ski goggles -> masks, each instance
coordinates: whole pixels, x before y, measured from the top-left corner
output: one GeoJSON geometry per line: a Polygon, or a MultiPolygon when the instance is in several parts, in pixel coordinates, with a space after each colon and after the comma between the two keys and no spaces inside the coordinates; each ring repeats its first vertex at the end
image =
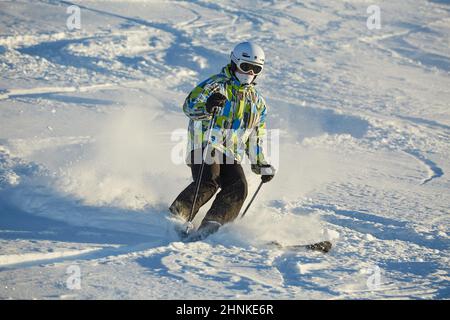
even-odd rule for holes
{"type": "Polygon", "coordinates": [[[252,70],[255,75],[257,75],[262,72],[263,66],[254,64],[247,62],[243,61],[245,62],[242,62],[237,65],[240,70],[245,73],[247,73],[251,71],[252,70]]]}

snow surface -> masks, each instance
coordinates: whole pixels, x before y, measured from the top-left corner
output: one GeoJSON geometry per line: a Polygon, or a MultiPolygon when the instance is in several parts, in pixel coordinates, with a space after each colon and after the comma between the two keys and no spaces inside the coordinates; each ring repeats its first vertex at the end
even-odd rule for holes
{"type": "MultiPolygon", "coordinates": [[[[81,30],[70,31],[66,26],[68,2],[51,0],[0,1],[0,299],[206,299],[223,298],[248,299],[450,299],[449,259],[450,157],[450,9],[449,1],[378,1],[381,11],[381,29],[369,30],[366,26],[368,1],[201,1],[75,1],[81,10],[81,30]],[[269,106],[268,128],[280,130],[279,172],[272,183],[265,185],[246,218],[226,226],[206,241],[186,244],[179,242],[166,215],[168,205],[191,180],[187,166],[172,162],[172,155],[181,154],[179,137],[184,135],[188,121],[181,110],[182,101],[195,84],[221,69],[235,43],[252,39],[265,49],[268,62],[258,84],[269,106]],[[328,255],[308,251],[291,252],[263,246],[266,241],[274,240],[291,245],[325,239],[333,239],[335,246],[328,255]],[[74,265],[80,269],[80,290],[67,285],[74,265]]],[[[251,195],[260,180],[245,166],[251,195]]],[[[199,223],[205,209],[194,222],[199,223]]]]}

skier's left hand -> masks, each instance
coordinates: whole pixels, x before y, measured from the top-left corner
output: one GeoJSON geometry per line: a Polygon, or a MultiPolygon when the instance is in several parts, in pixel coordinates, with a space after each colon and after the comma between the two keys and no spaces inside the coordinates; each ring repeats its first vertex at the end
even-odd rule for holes
{"type": "Polygon", "coordinates": [[[272,180],[275,175],[275,169],[272,165],[268,164],[252,164],[251,167],[252,171],[257,174],[262,175],[261,179],[263,183],[266,183],[272,180]]]}

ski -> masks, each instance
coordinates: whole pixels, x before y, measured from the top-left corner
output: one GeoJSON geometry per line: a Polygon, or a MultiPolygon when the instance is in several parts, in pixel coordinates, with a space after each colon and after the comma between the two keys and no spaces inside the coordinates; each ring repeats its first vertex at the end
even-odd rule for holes
{"type": "Polygon", "coordinates": [[[277,241],[271,241],[267,243],[267,246],[272,247],[273,247],[284,250],[293,251],[302,250],[306,249],[326,253],[330,251],[332,247],[332,243],[329,241],[323,241],[311,244],[293,245],[284,245],[277,241]]]}
{"type": "MultiPolygon", "coordinates": [[[[195,230],[191,227],[187,229],[185,224],[180,224],[180,220],[177,221],[179,222],[175,224],[174,228],[180,239],[180,241],[187,243],[205,240],[208,236],[216,232],[219,228],[216,226],[202,230],[195,230]],[[193,230],[190,233],[189,230],[193,230]]],[[[290,251],[296,251],[305,249],[310,250],[326,253],[330,251],[332,247],[332,243],[329,241],[323,241],[315,243],[310,244],[292,245],[285,245],[277,241],[271,241],[266,243],[266,246],[279,249],[290,251]]]]}
{"type": "Polygon", "coordinates": [[[189,233],[184,232],[180,232],[179,234],[180,238],[181,241],[186,243],[190,242],[194,242],[204,240],[209,236],[214,233],[217,232],[217,228],[216,230],[211,230],[207,231],[203,230],[196,230],[189,233]]]}

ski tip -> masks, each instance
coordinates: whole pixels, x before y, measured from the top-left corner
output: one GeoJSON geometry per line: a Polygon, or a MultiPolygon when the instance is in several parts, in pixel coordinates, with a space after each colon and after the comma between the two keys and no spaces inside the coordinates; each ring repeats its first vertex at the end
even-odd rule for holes
{"type": "Polygon", "coordinates": [[[312,244],[304,245],[284,245],[277,241],[271,241],[266,244],[270,247],[278,249],[291,250],[293,251],[303,249],[307,249],[321,252],[326,253],[330,251],[333,245],[330,241],[324,241],[312,244]]]}
{"type": "Polygon", "coordinates": [[[328,253],[331,249],[333,245],[332,244],[330,241],[323,241],[314,244],[308,245],[307,248],[312,250],[319,251],[326,253],[328,253]]]}

